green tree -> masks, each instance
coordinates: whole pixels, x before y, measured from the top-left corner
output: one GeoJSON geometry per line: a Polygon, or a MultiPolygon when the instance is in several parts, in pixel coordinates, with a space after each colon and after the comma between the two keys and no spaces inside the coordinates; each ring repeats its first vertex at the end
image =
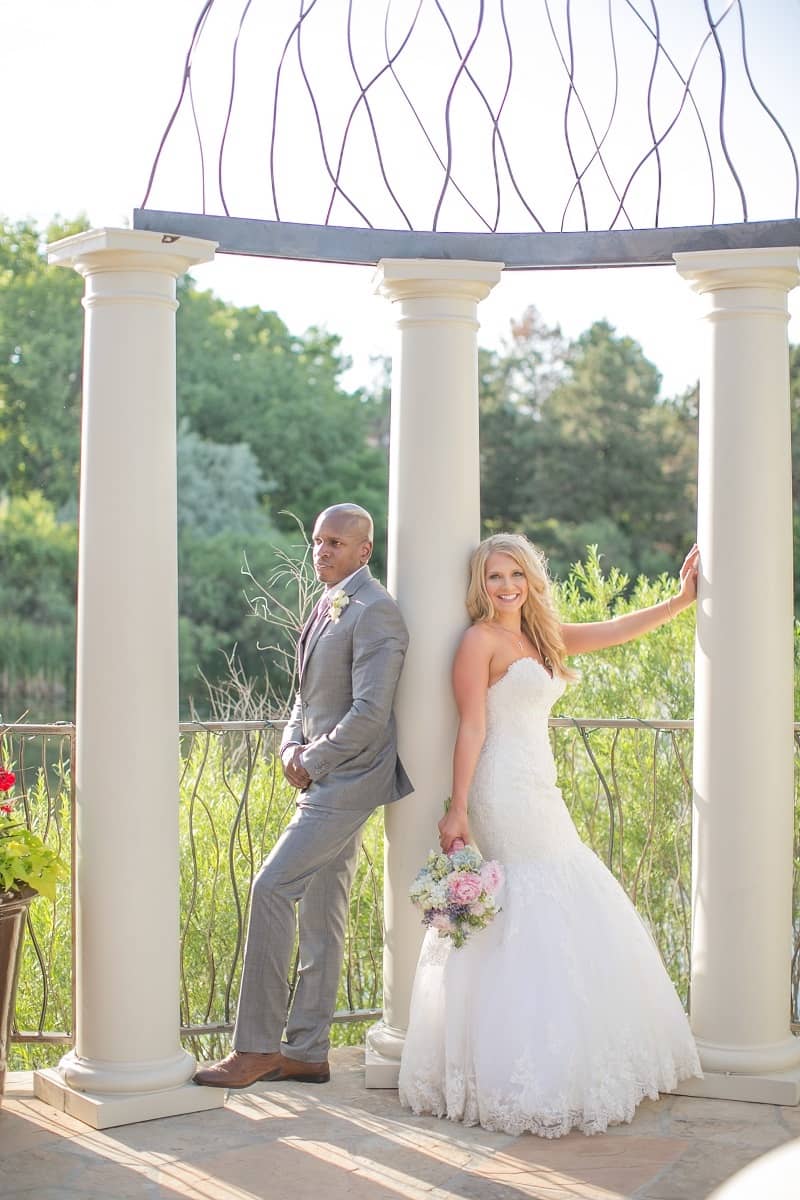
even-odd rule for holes
{"type": "Polygon", "coordinates": [[[486,532],[520,528],[530,513],[536,512],[540,471],[542,467],[541,424],[543,406],[564,374],[567,345],[558,327],[548,327],[533,306],[527,308],[520,319],[511,323],[510,336],[499,351],[479,351],[479,366],[481,465],[481,507],[486,532]]]}
{"type": "Polygon", "coordinates": [[[634,575],[672,569],[683,548],[694,539],[696,495],[696,391],[667,402],[660,397],[660,375],[632,339],[620,336],[605,322],[597,322],[567,348],[557,330],[547,330],[530,310],[502,354],[484,359],[482,375],[482,507],[485,529],[522,529],[543,546],[557,575],[566,575],[572,562],[582,559],[587,545],[598,544],[607,560],[634,575]],[[517,364],[520,359],[526,364],[524,374],[517,364]]]}
{"type": "Polygon", "coordinates": [[[182,711],[190,705],[204,713],[208,703],[207,687],[203,677],[212,682],[226,678],[228,671],[228,659],[233,656],[246,676],[259,679],[270,671],[271,659],[261,648],[266,640],[264,626],[250,608],[247,597],[252,589],[243,569],[245,556],[254,573],[266,576],[275,568],[277,551],[283,540],[276,532],[257,538],[224,531],[210,537],[196,536],[188,532],[181,538],[179,546],[180,640],[180,686],[182,711]]]}
{"type": "Polygon", "coordinates": [[[324,506],[346,499],[365,505],[376,518],[376,562],[381,570],[385,561],[385,520],[388,471],[386,450],[372,435],[381,400],[361,393],[345,393],[337,380],[349,363],[338,354],[339,338],[313,328],[301,338],[291,335],[277,314],[254,307],[239,309],[205,292],[198,291],[190,279],[181,283],[178,317],[178,381],[179,409],[200,436],[218,443],[248,443],[264,477],[264,491],[277,524],[288,531],[295,525],[288,513],[295,513],[308,528],[324,506]]]}
{"type": "MultiPolygon", "coordinates": [[[[2,690],[10,697],[27,697],[32,692],[45,692],[54,700],[71,707],[75,632],[75,601],[77,554],[77,537],[75,525],[57,523],[53,506],[40,492],[34,491],[25,496],[8,497],[0,503],[0,612],[2,616],[2,690]]],[[[52,719],[65,715],[60,711],[50,713],[52,719]]]]}
{"type": "MultiPolygon", "coordinates": [[[[213,676],[226,671],[226,658],[236,645],[241,659],[255,672],[263,660],[257,644],[260,628],[244,596],[243,551],[260,578],[272,570],[275,545],[283,545],[279,527],[294,534],[294,522],[282,509],[297,512],[308,527],[319,508],[346,497],[365,504],[376,516],[376,567],[384,571],[387,445],[380,433],[386,410],[385,398],[342,391],[337,379],[348,364],[338,353],[338,338],[312,329],[303,338],[291,336],[277,314],[254,308],[239,309],[201,290],[188,278],[179,282],[178,343],[178,410],[183,419],[179,439],[181,626],[181,673],[184,695],[195,694],[199,668],[213,676]]],[[[17,504],[36,491],[41,508],[29,528],[42,541],[39,547],[6,528],[3,546],[3,666],[6,681],[30,671],[70,680],[74,653],[75,558],[80,428],[82,330],[81,280],[74,272],[50,268],[43,253],[44,243],[87,228],[85,219],[40,230],[31,222],[0,222],[0,495],[17,504]],[[42,531],[45,511],[51,526],[42,531]]]]}
{"type": "Polygon", "coordinates": [[[177,444],[178,495],[178,522],[179,536],[188,532],[197,537],[211,537],[227,531],[263,537],[271,534],[275,529],[261,500],[265,490],[263,476],[251,448],[245,443],[222,444],[205,440],[190,428],[185,419],[179,426],[177,444]]]}
{"type": "Polygon", "coordinates": [[[273,572],[280,549],[287,545],[288,535],[278,532],[260,498],[264,490],[263,477],[250,447],[243,443],[220,444],[202,439],[183,422],[178,435],[178,483],[180,650],[180,672],[182,707],[205,713],[209,700],[206,680],[213,683],[225,677],[230,660],[245,677],[261,679],[274,665],[272,655],[260,649],[264,632],[247,599],[252,589],[245,568],[246,561],[258,575],[273,572]]]}
{"type": "Polygon", "coordinates": [[[792,475],[794,546],[795,610],[800,616],[800,542],[800,345],[790,346],[790,409],[791,431],[792,475]]]}
{"type": "Polygon", "coordinates": [[[0,220],[0,494],[20,495],[38,489],[57,507],[76,498],[80,429],[80,382],[83,311],[81,306],[82,282],[75,272],[48,267],[42,251],[43,244],[88,228],[85,217],[69,222],[54,221],[42,236],[34,223],[0,220]]]}

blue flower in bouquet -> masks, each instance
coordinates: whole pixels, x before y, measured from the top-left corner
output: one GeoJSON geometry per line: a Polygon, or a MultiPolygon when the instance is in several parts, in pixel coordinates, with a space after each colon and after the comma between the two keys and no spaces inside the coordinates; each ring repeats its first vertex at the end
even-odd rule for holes
{"type": "Polygon", "coordinates": [[[493,860],[484,861],[475,847],[461,846],[448,854],[432,851],[411,886],[409,895],[412,901],[422,912],[424,925],[436,929],[440,937],[449,937],[457,948],[461,947],[472,933],[486,927],[500,909],[497,902],[497,896],[504,879],[501,865],[493,860]]]}

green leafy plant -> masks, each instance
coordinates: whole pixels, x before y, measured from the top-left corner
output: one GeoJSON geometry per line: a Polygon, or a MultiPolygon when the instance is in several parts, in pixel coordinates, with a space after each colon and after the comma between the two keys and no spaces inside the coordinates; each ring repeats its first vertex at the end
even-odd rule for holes
{"type": "MultiPolygon", "coordinates": [[[[28,828],[24,821],[15,816],[13,801],[7,800],[0,805],[0,895],[15,895],[30,889],[42,894],[51,901],[55,901],[57,881],[68,878],[68,868],[55,851],[46,846],[39,835],[28,828]]],[[[16,778],[13,772],[0,767],[0,792],[6,795],[13,787],[16,778]]]]}

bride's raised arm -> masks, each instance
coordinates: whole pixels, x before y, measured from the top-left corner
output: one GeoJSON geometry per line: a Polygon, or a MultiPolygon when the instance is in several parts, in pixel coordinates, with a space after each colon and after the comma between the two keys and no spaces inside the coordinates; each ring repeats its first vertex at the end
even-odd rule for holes
{"type": "Polygon", "coordinates": [[[479,623],[472,626],[465,632],[455,656],[452,677],[454,695],[459,715],[459,722],[453,756],[452,792],[448,809],[439,823],[440,843],[446,853],[454,841],[460,837],[467,845],[471,839],[468,814],[468,793],[479,755],[485,739],[486,723],[486,702],[493,648],[491,638],[479,623]]]}
{"type": "Polygon", "coordinates": [[[696,544],[686,556],[680,571],[680,590],[676,595],[655,605],[600,622],[564,623],[561,628],[567,654],[572,655],[587,653],[631,641],[669,621],[681,611],[691,605],[696,598],[699,561],[699,552],[696,544]]]}

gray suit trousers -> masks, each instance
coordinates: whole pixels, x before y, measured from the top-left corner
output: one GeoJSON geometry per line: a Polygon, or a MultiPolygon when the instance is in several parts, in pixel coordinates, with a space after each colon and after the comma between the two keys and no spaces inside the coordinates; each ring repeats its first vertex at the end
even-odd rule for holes
{"type": "Polygon", "coordinates": [[[370,811],[327,808],[301,804],[254,880],[242,979],[233,1044],[238,1051],[268,1053],[282,1049],[289,1057],[308,1062],[322,1062],[328,1055],[330,1019],[335,1008],[347,921],[349,889],[356,869],[362,829],[370,811]],[[286,1018],[289,989],[288,979],[296,929],[295,904],[299,931],[300,969],[290,1013],[286,1018]],[[285,1022],[287,1035],[281,1045],[285,1022]]]}

